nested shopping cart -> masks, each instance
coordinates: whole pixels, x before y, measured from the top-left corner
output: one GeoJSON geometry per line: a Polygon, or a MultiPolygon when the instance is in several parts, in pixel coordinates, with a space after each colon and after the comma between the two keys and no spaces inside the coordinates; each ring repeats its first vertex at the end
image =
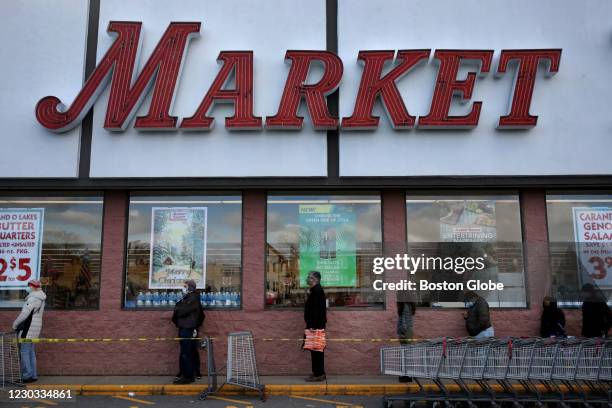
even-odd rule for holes
{"type": "Polygon", "coordinates": [[[451,406],[458,402],[473,406],[482,401],[494,406],[506,403],[519,407],[526,404],[566,406],[577,403],[587,407],[598,405],[612,407],[612,341],[608,339],[548,339],[534,338],[478,339],[465,338],[459,339],[441,338],[416,342],[412,344],[392,347],[382,347],[381,352],[381,370],[383,374],[413,377],[418,385],[418,392],[402,396],[384,396],[383,404],[390,407],[395,400],[414,402],[426,400],[451,406]],[[429,380],[435,387],[424,387],[423,380],[429,380]],[[451,391],[450,384],[458,385],[458,391],[451,391]]]}

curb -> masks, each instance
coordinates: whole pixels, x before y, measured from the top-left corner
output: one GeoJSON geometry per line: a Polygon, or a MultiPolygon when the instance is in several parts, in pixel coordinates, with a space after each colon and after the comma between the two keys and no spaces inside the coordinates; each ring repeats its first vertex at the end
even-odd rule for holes
{"type": "MultiPolygon", "coordinates": [[[[321,384],[312,385],[292,384],[287,385],[275,384],[269,384],[264,386],[266,396],[292,395],[301,396],[326,395],[353,395],[376,396],[405,394],[418,392],[419,388],[416,384],[321,384]]],[[[170,395],[175,396],[198,395],[206,388],[206,384],[192,385],[175,385],[171,384],[163,385],[128,384],[124,385],[101,385],[55,384],[53,385],[28,385],[27,389],[56,390],[70,390],[76,395],[86,396],[101,395],[119,395],[123,396],[150,395],[170,395]]],[[[232,385],[224,385],[213,395],[226,396],[260,396],[257,391],[232,385]]],[[[435,391],[440,389],[434,384],[424,384],[425,391],[435,391]]],[[[449,392],[459,392],[460,388],[454,384],[448,384],[446,387],[449,392]]],[[[515,384],[513,387],[516,392],[521,393],[526,392],[522,386],[515,384]]],[[[495,384],[490,387],[496,392],[502,391],[501,387],[495,384]]],[[[479,386],[475,385],[469,388],[476,392],[482,390],[479,386]]],[[[543,386],[538,386],[539,391],[547,391],[543,386]]]]}

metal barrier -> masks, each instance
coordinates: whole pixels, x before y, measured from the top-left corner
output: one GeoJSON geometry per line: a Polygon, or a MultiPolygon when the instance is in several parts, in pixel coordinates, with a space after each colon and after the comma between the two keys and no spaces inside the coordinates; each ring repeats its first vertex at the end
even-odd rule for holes
{"type": "Polygon", "coordinates": [[[464,403],[471,407],[483,402],[495,407],[509,402],[517,407],[530,403],[542,406],[549,404],[564,406],[578,403],[588,407],[598,404],[612,407],[612,339],[565,339],[513,338],[503,339],[443,338],[416,342],[408,345],[380,348],[382,374],[412,377],[418,386],[418,392],[402,396],[385,396],[382,403],[389,408],[397,400],[413,403],[420,401],[443,403],[450,407],[457,403],[464,403]],[[433,381],[435,388],[427,391],[421,382],[423,379],[433,381]],[[451,392],[451,383],[457,390],[451,392]]]}
{"type": "Polygon", "coordinates": [[[252,332],[237,332],[228,334],[228,343],[226,373],[226,382],[219,387],[217,385],[217,377],[219,373],[216,368],[214,357],[213,339],[205,337],[200,346],[207,349],[208,369],[208,387],[200,395],[200,399],[203,400],[226,384],[235,385],[256,390],[259,392],[261,400],[265,402],[265,387],[260,381],[257,369],[257,365],[253,340],[252,332]]]}
{"type": "Polygon", "coordinates": [[[22,386],[21,375],[19,348],[17,335],[16,331],[11,333],[0,333],[0,367],[1,371],[0,382],[0,388],[4,389],[9,386],[22,386]]]}

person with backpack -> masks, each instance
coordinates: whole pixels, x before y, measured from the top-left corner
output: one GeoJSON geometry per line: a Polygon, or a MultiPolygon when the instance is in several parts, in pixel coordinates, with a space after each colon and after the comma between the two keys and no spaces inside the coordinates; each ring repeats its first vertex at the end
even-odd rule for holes
{"type": "Polygon", "coordinates": [[[197,355],[198,341],[194,338],[198,337],[198,329],[202,324],[205,317],[203,309],[200,301],[200,297],[196,289],[196,284],[194,280],[186,280],[183,285],[183,296],[175,305],[172,321],[177,327],[180,346],[179,363],[179,377],[173,381],[176,384],[185,384],[194,383],[197,371],[196,365],[199,359],[197,355]]]}
{"type": "Polygon", "coordinates": [[[20,313],[11,327],[16,331],[19,338],[27,340],[20,344],[21,369],[22,383],[29,383],[37,381],[36,359],[34,343],[30,340],[39,338],[42,328],[42,321],[46,299],[46,295],[41,288],[41,282],[37,280],[30,280],[26,290],[30,293],[25,297],[25,302],[20,313]]]}

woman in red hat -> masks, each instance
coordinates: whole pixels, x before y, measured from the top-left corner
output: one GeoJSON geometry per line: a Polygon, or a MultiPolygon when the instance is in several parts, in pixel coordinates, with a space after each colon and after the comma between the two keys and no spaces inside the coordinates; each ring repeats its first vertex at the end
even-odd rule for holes
{"type": "Polygon", "coordinates": [[[29,293],[26,298],[20,314],[14,322],[12,328],[17,331],[20,338],[27,340],[22,343],[20,348],[22,379],[24,383],[34,382],[37,380],[36,361],[34,343],[28,340],[39,338],[42,327],[42,319],[45,305],[46,295],[41,288],[41,282],[38,280],[30,280],[26,289],[29,293]]]}

